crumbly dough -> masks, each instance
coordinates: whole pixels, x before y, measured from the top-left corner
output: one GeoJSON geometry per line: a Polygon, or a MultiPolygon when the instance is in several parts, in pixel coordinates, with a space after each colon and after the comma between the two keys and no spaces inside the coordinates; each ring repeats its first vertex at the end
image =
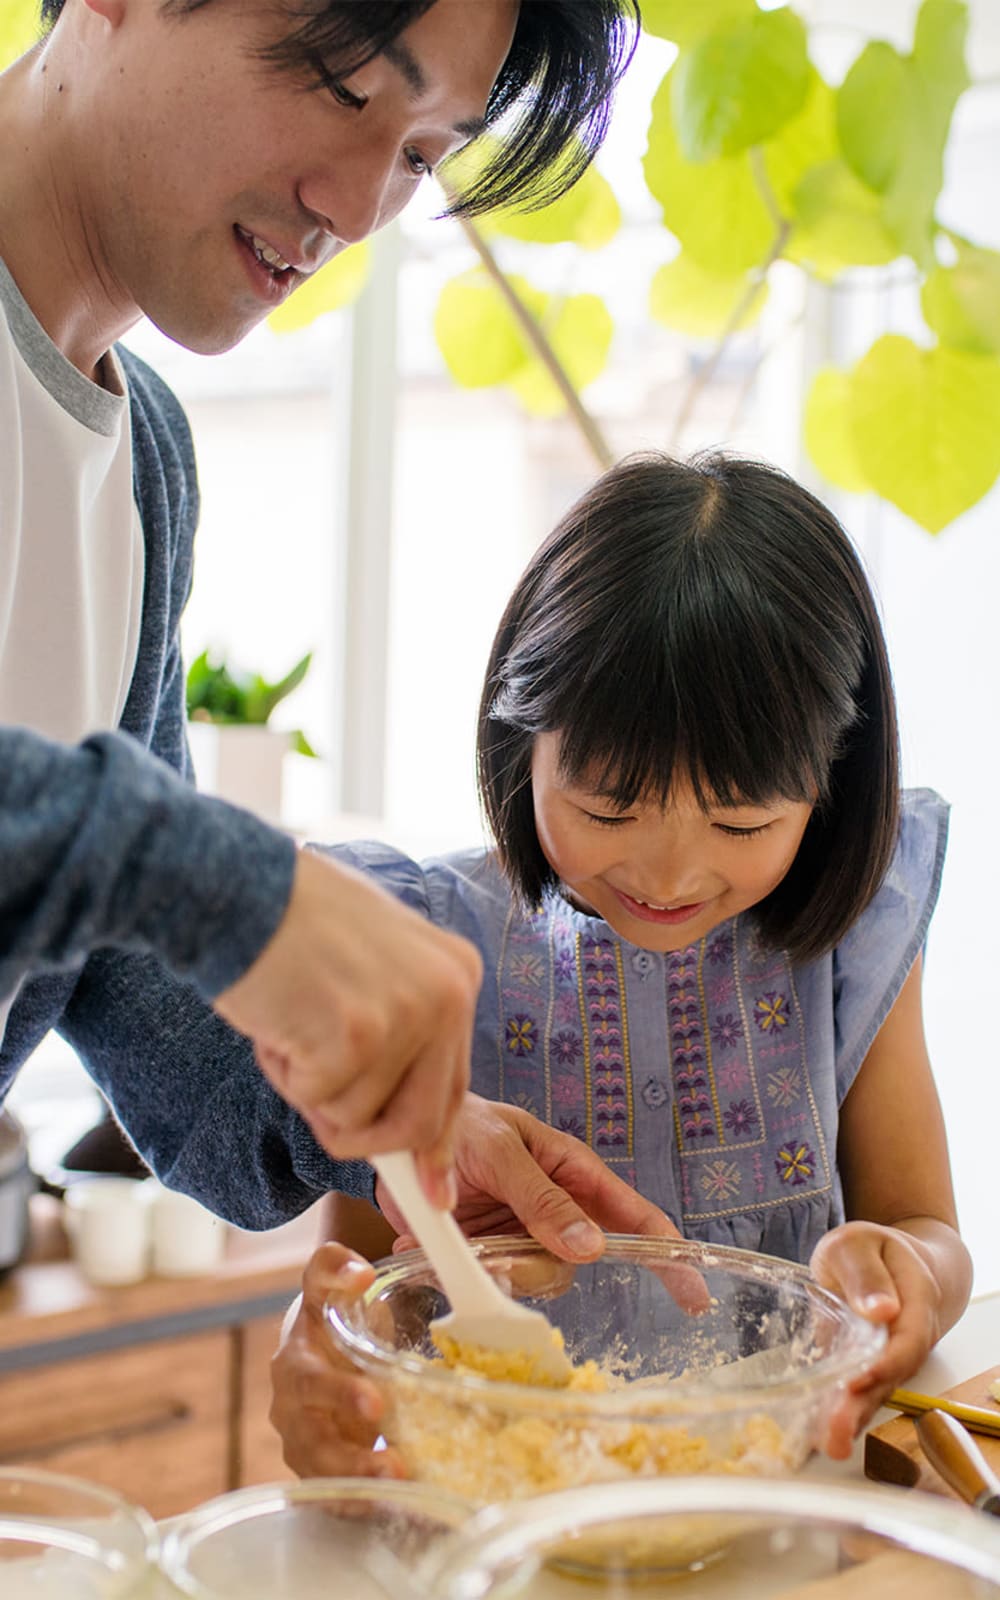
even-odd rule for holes
{"type": "MultiPolygon", "coordinates": [[[[662,1423],[654,1418],[658,1400],[648,1388],[636,1396],[638,1420],[573,1412],[545,1415],[545,1408],[519,1410],[487,1395],[445,1398],[412,1375],[397,1375],[385,1431],[415,1477],[454,1488],[476,1501],[487,1502],[543,1493],[586,1483],[631,1477],[699,1473],[745,1474],[780,1473],[798,1465],[777,1421],[759,1412],[699,1433],[671,1419],[666,1410],[662,1423]]],[[[459,1345],[446,1338],[439,1343],[444,1361],[458,1371],[515,1383],[532,1382],[532,1359],[520,1352],[504,1352],[459,1345]]],[[[572,1369],[566,1388],[583,1396],[628,1387],[626,1381],[589,1361],[572,1369]]]]}
{"type": "Polygon", "coordinates": [[[988,1386],[988,1393],[995,1401],[1000,1401],[1000,1378],[992,1381],[988,1386]]]}

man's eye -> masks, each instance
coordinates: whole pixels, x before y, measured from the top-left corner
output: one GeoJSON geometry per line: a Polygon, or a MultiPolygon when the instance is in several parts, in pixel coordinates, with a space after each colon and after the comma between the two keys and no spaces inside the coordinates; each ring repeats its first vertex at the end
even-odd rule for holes
{"type": "Polygon", "coordinates": [[[413,173],[419,177],[433,174],[433,165],[428,161],[414,147],[409,147],[404,152],[405,158],[413,173]]]}
{"type": "Polygon", "coordinates": [[[324,73],[324,86],[338,104],[350,109],[360,111],[366,105],[366,99],[351,92],[343,82],[330,74],[324,73]]]}

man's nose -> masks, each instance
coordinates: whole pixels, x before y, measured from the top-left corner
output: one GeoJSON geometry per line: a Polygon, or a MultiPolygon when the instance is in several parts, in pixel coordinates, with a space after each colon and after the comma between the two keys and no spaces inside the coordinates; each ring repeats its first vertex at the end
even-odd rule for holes
{"type": "Polygon", "coordinates": [[[301,204],[317,218],[325,231],[342,244],[349,245],[361,241],[389,221],[395,213],[392,202],[399,151],[369,146],[363,151],[355,150],[317,166],[299,185],[298,194],[301,204]]]}

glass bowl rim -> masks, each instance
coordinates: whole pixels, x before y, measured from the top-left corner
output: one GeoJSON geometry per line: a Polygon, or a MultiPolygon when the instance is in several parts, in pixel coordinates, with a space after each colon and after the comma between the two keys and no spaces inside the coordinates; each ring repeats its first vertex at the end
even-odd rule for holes
{"type": "Polygon", "coordinates": [[[921,1505],[914,1506],[913,1491],[829,1479],[771,1478],[705,1474],[590,1484],[481,1508],[426,1575],[439,1600],[485,1600],[487,1590],[452,1587],[460,1579],[490,1577],[500,1566],[543,1554],[545,1544],[575,1531],[598,1531],[602,1524],[665,1516],[760,1515],[763,1525],[784,1519],[827,1530],[839,1527],[892,1539],[899,1546],[996,1585],[1000,1595],[1000,1532],[984,1517],[969,1519],[969,1508],[934,1496],[920,1496],[921,1505]]]}
{"type": "MultiPolygon", "coordinates": [[[[793,1283],[854,1336],[851,1348],[821,1358],[796,1376],[768,1379],[744,1389],[718,1389],[709,1381],[668,1381],[659,1387],[646,1380],[639,1391],[634,1386],[595,1394],[456,1373],[418,1355],[395,1351],[352,1323],[351,1316],[373,1303],[386,1283],[407,1277],[416,1267],[434,1275],[421,1249],[402,1252],[375,1262],[376,1279],[354,1304],[342,1308],[328,1298],[323,1314],[335,1340],[373,1377],[418,1376],[423,1387],[446,1399],[481,1398],[508,1410],[536,1410],[543,1395],[546,1408],[560,1415],[627,1419],[631,1422],[674,1423],[694,1412],[704,1421],[703,1401],[710,1400],[712,1413],[718,1417],[754,1410],[777,1399],[788,1401],[843,1382],[864,1369],[885,1345],[886,1328],[868,1321],[816,1281],[806,1266],[777,1257],[697,1240],[608,1233],[603,1255],[594,1263],[567,1263],[573,1266],[597,1265],[606,1260],[664,1265],[664,1251],[688,1265],[735,1267],[745,1276],[764,1280],[778,1268],[783,1281],[793,1283]],[[655,1410],[643,1410],[642,1399],[655,1400],[655,1410]]],[[[513,1253],[554,1256],[536,1239],[527,1235],[490,1235],[469,1241],[477,1255],[487,1260],[513,1253]]]]}
{"type": "Polygon", "coordinates": [[[316,1477],[252,1485],[217,1495],[177,1517],[163,1536],[160,1557],[162,1571],[182,1593],[200,1596],[210,1592],[183,1567],[189,1551],[215,1535],[252,1520],[261,1513],[269,1514],[290,1505],[304,1505],[334,1501],[388,1501],[401,1508],[431,1513],[442,1509],[447,1515],[441,1518],[449,1537],[466,1524],[476,1507],[465,1496],[420,1481],[373,1477],[316,1477]]]}
{"type": "Polygon", "coordinates": [[[81,1539],[95,1550],[119,1555],[120,1560],[111,1564],[126,1571],[144,1566],[155,1568],[161,1549],[160,1533],[156,1521],[144,1507],[105,1485],[71,1475],[53,1472],[43,1469],[11,1465],[0,1467],[0,1484],[22,1482],[56,1490],[70,1491],[84,1503],[72,1516],[87,1515],[83,1508],[87,1501],[93,1502],[95,1515],[101,1510],[122,1515],[135,1526],[141,1537],[141,1544],[134,1555],[113,1545],[102,1545],[99,1538],[75,1534],[74,1530],[63,1529],[58,1520],[58,1513],[29,1513],[22,1517],[0,1502],[0,1538],[21,1537],[16,1531],[18,1522],[23,1524],[24,1542],[35,1542],[30,1537],[30,1530],[48,1528],[73,1534],[78,1554],[91,1555],[91,1549],[84,1550],[81,1539]]]}

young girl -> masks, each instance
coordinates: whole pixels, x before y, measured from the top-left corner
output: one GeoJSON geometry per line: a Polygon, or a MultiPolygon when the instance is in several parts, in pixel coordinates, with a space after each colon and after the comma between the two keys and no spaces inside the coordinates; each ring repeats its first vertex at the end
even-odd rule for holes
{"type": "MultiPolygon", "coordinates": [[[[946,1145],[921,1022],[921,953],[938,890],[946,837],[946,806],[928,790],[899,795],[897,732],[890,673],[875,605],[855,551],[833,516],[806,490],[773,468],[713,454],[686,464],[651,454],[615,466],[567,515],[529,564],[502,618],[487,670],[479,724],[479,782],[496,847],[418,864],[382,845],[337,850],[434,922],[474,940],[485,964],[472,1051],[472,1090],[578,1137],[689,1236],[811,1263],[817,1277],[890,1332],[885,1352],[841,1409],[827,1445],[838,1456],[891,1388],[909,1377],[967,1304],[971,1264],[958,1236],[946,1145]]],[[[370,1269],[334,1244],[317,1252],[275,1366],[274,1419],[299,1472],[396,1471],[391,1452],[372,1453],[379,1399],[367,1382],[336,1367],[320,1323],[324,1294],[358,1292],[370,1269]]]]}

